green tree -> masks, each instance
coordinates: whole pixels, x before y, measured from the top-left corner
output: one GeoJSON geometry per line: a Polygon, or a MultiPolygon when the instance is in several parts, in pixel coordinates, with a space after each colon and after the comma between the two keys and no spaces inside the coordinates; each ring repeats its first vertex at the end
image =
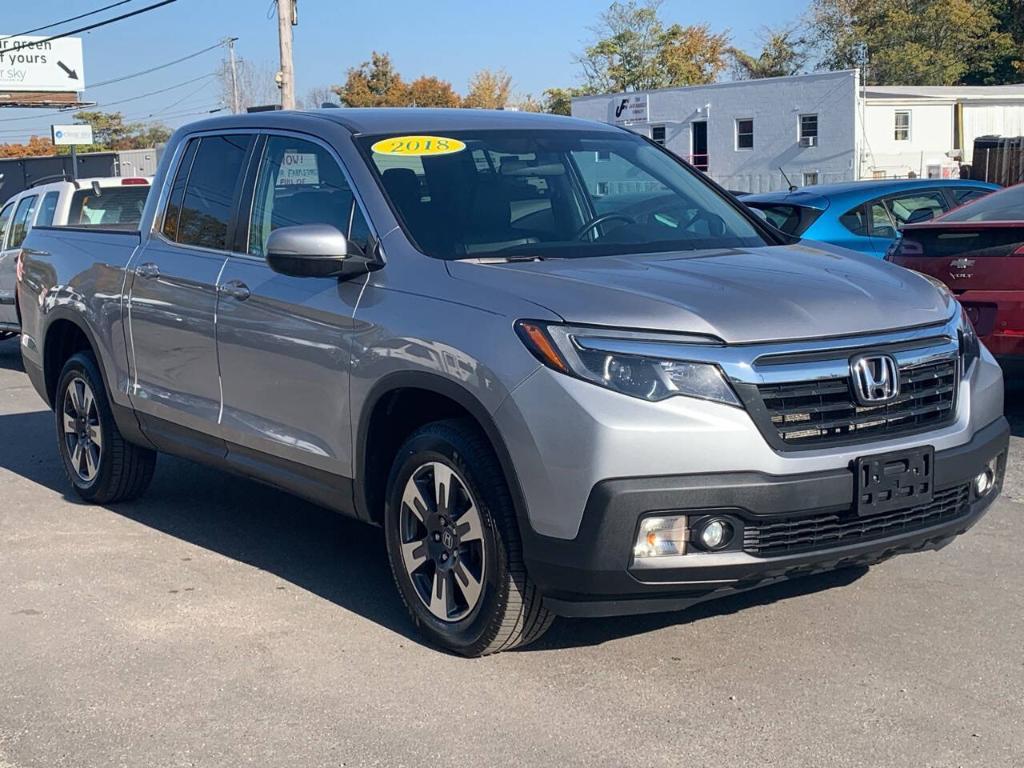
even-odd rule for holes
{"type": "Polygon", "coordinates": [[[659,15],[662,0],[616,0],[600,17],[598,25],[591,30],[596,39],[576,57],[581,68],[586,89],[593,93],[647,90],[666,87],[713,82],[727,65],[728,35],[712,33],[707,25],[684,26],[676,24],[666,27],[659,15]]]}
{"type": "Polygon", "coordinates": [[[126,123],[121,112],[80,111],[75,114],[76,123],[91,125],[94,142],[90,147],[91,151],[139,149],[153,147],[168,140],[171,133],[169,129],[158,123],[126,123]]]}
{"type": "Polygon", "coordinates": [[[965,83],[978,84],[1006,84],[1019,82],[1024,74],[1024,3],[1019,0],[989,0],[989,8],[997,23],[997,32],[1005,35],[1004,43],[995,53],[991,62],[987,62],[980,68],[974,67],[964,77],[965,83]]]}
{"type": "Polygon", "coordinates": [[[372,51],[370,62],[364,62],[358,67],[350,68],[346,74],[345,84],[332,88],[345,106],[354,107],[408,106],[410,102],[408,87],[394,67],[388,54],[372,51]]]}
{"type": "Polygon", "coordinates": [[[1013,37],[1002,29],[994,13],[992,0],[815,0],[812,10],[812,33],[821,46],[823,66],[835,69],[862,67],[868,84],[951,85],[969,80],[990,82],[995,79],[998,65],[1013,56],[1013,37]]]}
{"type": "Polygon", "coordinates": [[[588,95],[589,91],[584,88],[579,88],[571,87],[569,88],[549,88],[544,91],[542,103],[543,110],[547,113],[570,116],[572,99],[579,96],[588,95]]]}
{"type": "Polygon", "coordinates": [[[733,74],[736,79],[755,79],[795,75],[802,71],[807,61],[808,56],[803,43],[797,37],[796,29],[764,29],[762,33],[762,49],[756,56],[736,48],[730,49],[730,55],[733,60],[733,74]]]}

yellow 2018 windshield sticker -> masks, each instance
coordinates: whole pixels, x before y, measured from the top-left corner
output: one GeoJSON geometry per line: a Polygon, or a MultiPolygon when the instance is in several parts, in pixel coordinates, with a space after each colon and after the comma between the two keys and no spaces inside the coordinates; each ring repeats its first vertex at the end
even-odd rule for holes
{"type": "Polygon", "coordinates": [[[381,140],[372,145],[371,150],[375,153],[387,155],[411,156],[442,155],[456,153],[465,150],[466,145],[457,139],[434,136],[401,136],[381,140]]]}

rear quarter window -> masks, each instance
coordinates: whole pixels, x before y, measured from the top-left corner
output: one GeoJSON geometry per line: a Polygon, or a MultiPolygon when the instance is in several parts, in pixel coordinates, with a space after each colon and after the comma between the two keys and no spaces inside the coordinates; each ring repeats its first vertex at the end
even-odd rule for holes
{"type": "Polygon", "coordinates": [[[764,215],[769,224],[789,235],[798,236],[804,233],[821,214],[820,210],[792,204],[762,204],[750,205],[764,215]]]}

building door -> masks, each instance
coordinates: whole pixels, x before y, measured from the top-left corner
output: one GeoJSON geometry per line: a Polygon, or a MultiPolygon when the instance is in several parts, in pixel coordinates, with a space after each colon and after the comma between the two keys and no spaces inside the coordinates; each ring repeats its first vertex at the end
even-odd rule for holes
{"type": "Polygon", "coordinates": [[[708,161],[708,144],[707,121],[703,120],[701,121],[695,121],[691,123],[691,162],[693,166],[702,171],[707,172],[709,166],[708,161]]]}

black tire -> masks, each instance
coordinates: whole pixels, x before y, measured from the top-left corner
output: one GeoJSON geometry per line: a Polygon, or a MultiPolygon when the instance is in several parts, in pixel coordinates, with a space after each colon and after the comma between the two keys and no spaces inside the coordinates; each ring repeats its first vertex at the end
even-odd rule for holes
{"type": "Polygon", "coordinates": [[[79,352],[67,360],[61,373],[54,401],[54,409],[58,448],[66,474],[80,498],[93,503],[105,504],[134,499],[144,492],[152,479],[156,460],[156,451],[127,442],[117,428],[97,362],[91,352],[79,352]],[[65,398],[69,396],[69,388],[81,381],[88,385],[95,405],[92,430],[97,430],[101,439],[93,477],[82,477],[82,462],[76,470],[65,428],[65,398]]]}
{"type": "Polygon", "coordinates": [[[414,432],[397,453],[388,479],[385,512],[385,530],[389,560],[397,588],[416,626],[432,643],[467,657],[476,657],[523,646],[536,640],[549,628],[555,616],[544,607],[541,595],[529,579],[522,557],[521,541],[513,503],[500,466],[487,439],[473,423],[467,420],[446,420],[429,424],[414,432]],[[454,471],[479,514],[482,532],[478,538],[483,547],[481,588],[475,606],[464,617],[449,621],[440,620],[425,603],[405,563],[402,550],[403,528],[403,495],[415,474],[437,462],[454,471]]]}

